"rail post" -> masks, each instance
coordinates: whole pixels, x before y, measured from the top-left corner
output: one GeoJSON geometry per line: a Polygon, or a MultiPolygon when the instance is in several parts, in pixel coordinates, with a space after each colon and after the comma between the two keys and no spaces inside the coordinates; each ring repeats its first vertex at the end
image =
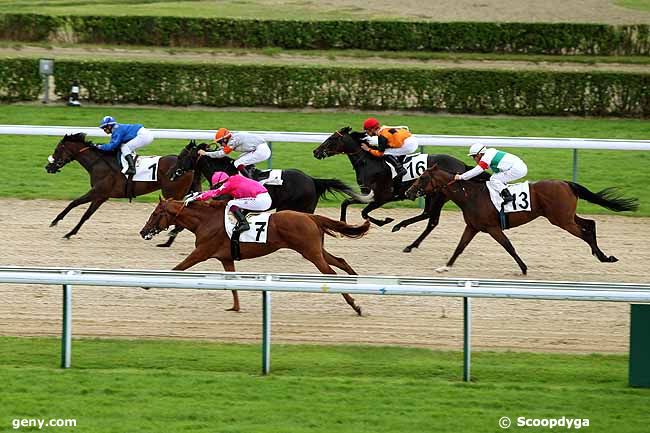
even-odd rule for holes
{"type": "Polygon", "coordinates": [[[262,335],[262,371],[263,375],[268,375],[270,371],[271,326],[271,293],[268,291],[262,291],[262,299],[263,309],[262,314],[263,318],[262,335]]]}
{"type": "MultiPolygon", "coordinates": [[[[467,382],[471,381],[471,371],[470,373],[471,365],[471,298],[463,297],[463,324],[464,346],[463,350],[464,354],[463,373],[463,381],[467,382]]],[[[467,281],[466,286],[471,285],[471,283],[467,281]]]]}
{"type": "MultiPolygon", "coordinates": [[[[63,303],[62,326],[62,341],[61,364],[61,368],[68,369],[71,365],[71,337],[72,333],[71,329],[72,325],[72,286],[68,284],[63,284],[63,303]]],[[[69,274],[72,272],[66,272],[69,274]]]]}

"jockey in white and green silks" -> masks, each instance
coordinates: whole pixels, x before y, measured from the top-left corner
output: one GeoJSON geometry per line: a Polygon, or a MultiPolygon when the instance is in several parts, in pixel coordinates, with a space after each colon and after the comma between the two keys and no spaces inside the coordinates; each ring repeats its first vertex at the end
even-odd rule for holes
{"type": "Polygon", "coordinates": [[[527,172],[527,166],[520,158],[512,154],[492,148],[488,148],[484,145],[480,143],[475,143],[470,148],[468,155],[476,161],[478,165],[472,169],[462,174],[455,174],[455,180],[468,180],[478,175],[489,168],[494,172],[489,181],[492,187],[499,192],[505,202],[513,201],[513,197],[507,188],[507,183],[511,182],[526,176],[527,172]]]}

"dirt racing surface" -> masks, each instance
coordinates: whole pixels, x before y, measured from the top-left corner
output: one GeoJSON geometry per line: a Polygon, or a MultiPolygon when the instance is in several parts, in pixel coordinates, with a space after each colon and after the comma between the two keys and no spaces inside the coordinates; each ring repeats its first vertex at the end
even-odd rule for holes
{"type": "MultiPolygon", "coordinates": [[[[108,202],[88,221],[77,236],[68,241],[61,237],[77,223],[86,206],[75,209],[56,227],[49,228],[50,221],[68,204],[64,201],[0,200],[0,218],[4,224],[0,266],[55,266],[146,269],[171,269],[193,250],[194,235],[184,231],[171,249],[155,248],[155,244],[166,239],[164,232],[152,241],[143,241],[138,234],[155,204],[108,202]]],[[[462,299],[448,298],[357,296],[365,315],[359,318],[339,295],[273,293],[273,342],[344,344],[404,345],[446,349],[462,349],[462,299]]],[[[242,313],[225,312],[232,302],[229,291],[212,291],[73,287],[73,336],[179,338],[250,342],[261,340],[261,294],[241,293],[242,313]]],[[[647,265],[650,261],[650,218],[595,216],[599,243],[604,252],[620,259],[618,263],[604,265],[591,256],[588,245],[542,219],[506,232],[529,269],[528,277],[520,276],[517,265],[503,249],[486,234],[479,234],[446,276],[484,278],[514,278],[579,281],[648,282],[647,265]]],[[[577,352],[626,352],[628,346],[629,304],[621,303],[473,299],[473,347],[480,349],[504,349],[577,352]]],[[[344,257],[359,274],[437,276],[433,269],[444,264],[455,248],[464,227],[460,212],[444,212],[440,224],[420,248],[407,255],[400,251],[424,229],[424,221],[394,234],[389,227],[374,227],[362,240],[326,238],[326,247],[333,255],[344,257]]],[[[61,286],[3,285],[0,303],[0,335],[59,335],[61,327],[61,286]]],[[[280,251],[266,257],[237,263],[238,271],[316,273],[314,266],[292,251],[280,251]]],[[[373,216],[391,216],[398,221],[418,213],[416,209],[378,209],[373,216]]],[[[195,266],[198,271],[222,271],[219,261],[213,260],[195,266]]],[[[319,213],[337,219],[339,209],[319,209],[319,213]]],[[[350,220],[360,222],[359,209],[350,209],[350,220]]]]}

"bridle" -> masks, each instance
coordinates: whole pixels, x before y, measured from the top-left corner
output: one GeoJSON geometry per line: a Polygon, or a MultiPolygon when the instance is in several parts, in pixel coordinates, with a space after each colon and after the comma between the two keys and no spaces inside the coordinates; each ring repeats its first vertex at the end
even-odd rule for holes
{"type": "MultiPolygon", "coordinates": [[[[91,149],[91,146],[87,146],[83,147],[77,151],[72,151],[66,147],[63,140],[61,140],[57,147],[61,146],[63,150],[65,157],[58,159],[54,159],[51,155],[48,159],[49,162],[54,165],[55,170],[59,170],[66,165],[72,161],[78,159],[79,155],[88,150],[91,149]]],[[[96,163],[102,158],[98,156],[95,161],[91,162],[90,167],[96,164],[96,163]]]]}

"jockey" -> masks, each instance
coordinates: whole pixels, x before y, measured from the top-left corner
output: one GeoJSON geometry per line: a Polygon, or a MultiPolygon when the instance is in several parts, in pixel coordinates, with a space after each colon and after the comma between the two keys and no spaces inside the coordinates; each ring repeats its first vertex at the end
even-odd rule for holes
{"type": "Polygon", "coordinates": [[[208,156],[212,158],[222,158],[234,150],[241,153],[238,158],[234,161],[234,165],[240,173],[249,178],[252,178],[252,174],[245,167],[269,159],[271,155],[271,151],[265,140],[260,136],[248,133],[231,133],[227,128],[220,128],[216,132],[214,142],[223,147],[213,151],[198,150],[198,154],[208,156]]]}
{"type": "Polygon", "coordinates": [[[102,151],[108,152],[120,148],[122,166],[129,165],[125,175],[133,175],[136,173],[134,156],[137,149],[152,143],[154,138],[152,133],[140,124],[120,124],[111,116],[106,116],[102,118],[99,126],[104,132],[111,135],[111,139],[109,143],[105,144],[98,144],[97,148],[102,151]]]}
{"type": "Polygon", "coordinates": [[[401,178],[406,172],[405,168],[397,157],[417,152],[418,144],[417,140],[410,132],[407,127],[397,127],[381,126],[378,120],[374,118],[368,118],[363,122],[363,127],[367,134],[372,137],[377,137],[377,143],[376,148],[367,146],[364,142],[361,147],[366,151],[377,157],[384,157],[385,160],[395,167],[397,178],[401,178]]]}
{"type": "Polygon", "coordinates": [[[212,189],[202,193],[197,196],[190,196],[185,201],[186,205],[195,200],[203,201],[221,195],[229,195],[233,197],[228,203],[226,207],[226,212],[231,211],[238,222],[236,227],[233,229],[233,233],[240,233],[249,229],[249,225],[241,209],[256,211],[264,211],[269,209],[272,204],[272,200],[266,188],[258,182],[240,175],[236,175],[230,176],[224,172],[215,172],[212,176],[212,189]]]}
{"type": "Polygon", "coordinates": [[[489,181],[493,188],[499,192],[505,203],[514,201],[514,197],[507,188],[507,183],[524,177],[527,173],[527,165],[518,157],[512,154],[497,150],[493,148],[488,148],[484,145],[480,143],[475,143],[470,146],[468,156],[472,157],[478,165],[472,169],[462,174],[456,174],[454,180],[468,180],[478,175],[489,168],[493,170],[494,174],[490,177],[489,181]]]}

